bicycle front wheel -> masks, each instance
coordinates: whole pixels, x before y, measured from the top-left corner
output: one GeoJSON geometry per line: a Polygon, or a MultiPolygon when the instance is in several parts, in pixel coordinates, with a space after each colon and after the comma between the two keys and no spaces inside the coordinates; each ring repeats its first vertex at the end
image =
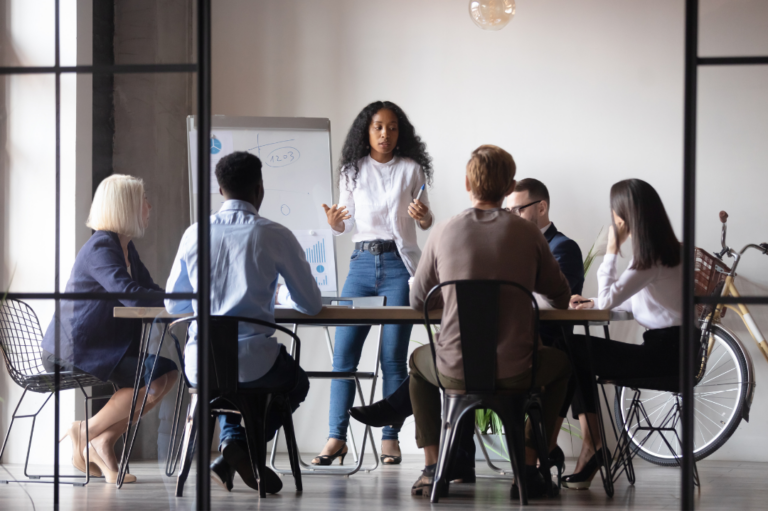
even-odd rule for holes
{"type": "MultiPolygon", "coordinates": [[[[716,324],[712,330],[714,345],[708,361],[706,372],[694,389],[695,408],[694,413],[694,456],[696,461],[706,458],[722,446],[734,432],[741,422],[748,382],[747,363],[737,341],[716,324]]],[[[682,437],[682,425],[676,405],[679,394],[641,389],[640,399],[644,405],[650,424],[643,422],[627,425],[627,417],[634,390],[624,387],[616,387],[614,420],[619,431],[626,428],[634,451],[643,459],[662,466],[678,465],[674,456],[680,456],[683,449],[673,431],[655,434],[644,442],[647,431],[636,432],[638,427],[656,426],[675,427],[679,436],[682,437]],[[665,435],[666,443],[660,435],[665,435]]]]}

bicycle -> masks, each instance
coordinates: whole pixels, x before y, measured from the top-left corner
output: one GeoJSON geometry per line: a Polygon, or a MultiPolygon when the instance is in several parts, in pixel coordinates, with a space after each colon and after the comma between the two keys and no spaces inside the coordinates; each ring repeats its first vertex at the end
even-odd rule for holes
{"type": "MultiPolygon", "coordinates": [[[[743,343],[736,335],[721,324],[721,320],[727,309],[733,310],[742,320],[768,362],[768,344],[745,304],[711,306],[697,305],[702,335],[702,357],[694,388],[695,403],[694,456],[696,462],[712,454],[726,442],[738,427],[742,419],[748,421],[755,385],[753,362],[743,343]]],[[[633,422],[627,420],[627,413],[635,393],[632,389],[617,386],[614,401],[614,420],[618,431],[626,430],[634,452],[647,461],[664,466],[676,466],[682,450],[679,440],[681,425],[680,411],[681,395],[676,393],[643,390],[639,397],[648,415],[633,422]],[[651,425],[671,429],[651,437],[645,431],[637,432],[638,427],[651,425]]],[[[728,214],[720,211],[722,250],[713,255],[696,248],[695,287],[697,296],[740,297],[734,281],[737,267],[744,253],[750,249],[757,249],[768,256],[768,243],[748,244],[739,253],[726,245],[728,214]],[[733,258],[733,265],[729,268],[723,261],[724,255],[733,258]]]]}

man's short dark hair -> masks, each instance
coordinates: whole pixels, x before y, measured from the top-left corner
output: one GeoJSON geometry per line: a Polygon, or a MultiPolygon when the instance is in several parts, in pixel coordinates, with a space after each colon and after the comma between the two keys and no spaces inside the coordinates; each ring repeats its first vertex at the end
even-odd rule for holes
{"type": "Polygon", "coordinates": [[[528,191],[530,200],[536,201],[541,200],[546,201],[549,206],[550,202],[550,196],[547,188],[541,181],[531,178],[527,178],[517,182],[514,191],[517,192],[523,192],[528,191]]]}
{"type": "Polygon", "coordinates": [[[245,191],[249,191],[253,189],[262,182],[262,164],[259,158],[248,152],[238,151],[230,154],[222,158],[216,165],[215,173],[219,186],[224,190],[231,193],[241,193],[245,191]]]}

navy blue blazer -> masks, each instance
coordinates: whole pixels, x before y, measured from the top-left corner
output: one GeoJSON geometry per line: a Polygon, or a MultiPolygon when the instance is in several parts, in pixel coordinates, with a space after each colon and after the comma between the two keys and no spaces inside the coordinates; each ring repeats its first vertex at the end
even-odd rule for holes
{"type": "MultiPolygon", "coordinates": [[[[568,281],[572,294],[581,294],[584,282],[584,270],[582,256],[578,244],[557,230],[553,223],[544,233],[545,238],[549,244],[550,249],[558,262],[561,270],[568,281]]],[[[543,321],[540,326],[540,333],[543,343],[547,346],[557,346],[562,336],[562,324],[543,321]]],[[[566,326],[565,331],[573,332],[573,326],[566,326]]]]}
{"type": "Polygon", "coordinates": [[[578,244],[557,230],[553,222],[544,234],[549,246],[569,284],[571,289],[571,294],[581,294],[584,282],[584,269],[582,255],[578,244]]]}
{"type": "MultiPolygon", "coordinates": [[[[83,371],[105,381],[134,342],[137,347],[141,329],[140,321],[113,318],[113,308],[119,306],[146,307],[164,307],[163,298],[150,300],[121,299],[99,300],[62,300],[60,316],[61,329],[60,340],[60,358],[83,371]]],[[[96,231],[78,253],[65,291],[74,293],[101,292],[123,293],[155,291],[163,292],[162,288],[154,283],[148,271],[141,261],[133,243],[128,243],[128,256],[131,266],[131,273],[128,272],[118,235],[108,231],[96,231]]],[[[42,346],[48,353],[54,353],[54,319],[46,331],[42,346]]]]}

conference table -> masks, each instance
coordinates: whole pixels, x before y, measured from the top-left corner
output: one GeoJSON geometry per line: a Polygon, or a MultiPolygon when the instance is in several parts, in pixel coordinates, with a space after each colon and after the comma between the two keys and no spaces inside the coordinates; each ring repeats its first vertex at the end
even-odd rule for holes
{"type": "MultiPolygon", "coordinates": [[[[289,308],[275,307],[275,323],[293,325],[294,332],[300,326],[325,327],[329,349],[332,355],[332,346],[327,327],[360,325],[381,326],[388,324],[425,324],[422,312],[403,306],[369,307],[332,306],[325,306],[317,315],[311,316],[289,308]]],[[[137,374],[139,374],[147,356],[153,327],[158,324],[164,331],[154,353],[159,356],[169,323],[193,314],[172,314],[160,307],[114,307],[114,318],[142,320],[142,329],[137,374]]],[[[541,321],[556,322],[565,325],[579,325],[585,327],[585,333],[589,334],[589,327],[596,326],[603,327],[606,338],[608,337],[608,323],[615,321],[625,321],[633,319],[630,312],[603,310],[567,310],[541,309],[539,316],[541,321]]],[[[368,472],[378,467],[378,459],[370,427],[366,427],[359,456],[353,439],[351,443],[356,463],[350,468],[313,466],[301,461],[303,469],[308,475],[320,474],[327,475],[332,474],[349,476],[362,469],[368,472]],[[363,469],[362,465],[366,443],[370,438],[374,464],[363,469]]],[[[342,377],[355,381],[358,396],[364,405],[372,402],[379,371],[379,362],[377,357],[375,370],[371,372],[358,372],[342,377]],[[372,380],[370,399],[366,403],[360,384],[361,379],[372,380]]],[[[146,393],[141,404],[139,417],[135,423],[129,418],[117,482],[119,488],[122,484],[146,400],[146,393]]],[[[134,416],[142,378],[136,378],[130,416],[134,416]]],[[[339,378],[330,371],[315,372],[307,371],[309,378],[339,378]]],[[[439,325],[442,317],[442,310],[429,311],[430,324],[439,325]]],[[[274,465],[277,440],[276,435],[270,461],[272,468],[281,473],[290,473],[289,470],[279,469],[274,465]]],[[[380,353],[381,337],[381,328],[379,328],[376,350],[380,353]]],[[[489,462],[489,466],[502,475],[507,473],[489,462]]],[[[170,476],[168,467],[173,466],[170,458],[166,465],[166,473],[170,476]]],[[[177,399],[179,404],[182,390],[178,390],[177,399]]],[[[173,446],[172,438],[169,458],[173,446]]]]}

